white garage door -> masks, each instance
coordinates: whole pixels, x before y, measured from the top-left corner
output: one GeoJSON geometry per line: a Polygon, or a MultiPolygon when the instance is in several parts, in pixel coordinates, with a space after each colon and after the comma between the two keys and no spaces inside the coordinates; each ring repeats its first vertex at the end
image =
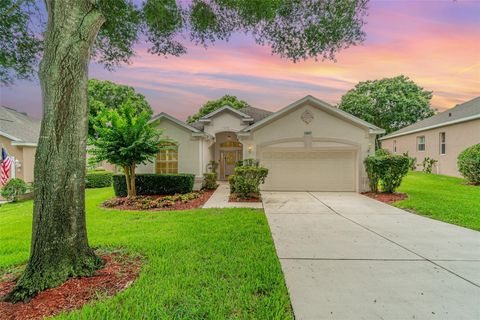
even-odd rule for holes
{"type": "Polygon", "coordinates": [[[265,183],[262,187],[263,190],[292,191],[355,191],[356,179],[356,170],[355,151],[329,151],[300,149],[297,151],[284,151],[272,149],[265,149],[261,155],[261,164],[269,169],[269,173],[265,183]]]}

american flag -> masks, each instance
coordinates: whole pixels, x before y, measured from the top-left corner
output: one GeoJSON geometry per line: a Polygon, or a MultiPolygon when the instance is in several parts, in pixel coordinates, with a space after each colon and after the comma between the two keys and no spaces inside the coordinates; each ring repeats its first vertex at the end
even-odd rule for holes
{"type": "Polygon", "coordinates": [[[2,147],[2,151],[0,169],[0,181],[2,185],[5,185],[9,179],[10,175],[10,171],[12,164],[12,160],[7,151],[4,147],[2,147]]]}

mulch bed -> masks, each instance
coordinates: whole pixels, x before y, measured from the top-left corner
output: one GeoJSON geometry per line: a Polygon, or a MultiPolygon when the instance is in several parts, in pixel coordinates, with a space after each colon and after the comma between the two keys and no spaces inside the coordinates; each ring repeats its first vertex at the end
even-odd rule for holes
{"type": "Polygon", "coordinates": [[[361,194],[382,202],[389,204],[408,198],[407,194],[403,193],[381,193],[365,192],[361,194]]]}
{"type": "MultiPolygon", "coordinates": [[[[188,210],[202,207],[208,200],[215,191],[216,190],[202,190],[198,198],[194,199],[184,202],[178,201],[174,203],[167,207],[159,207],[147,209],[145,208],[139,208],[138,206],[132,205],[103,206],[103,207],[111,209],[123,210],[144,211],[167,211],[188,210]]],[[[166,196],[143,196],[142,199],[154,200],[155,201],[163,198],[166,196]]],[[[118,199],[127,199],[125,198],[115,198],[118,199]]]]}
{"type": "Polygon", "coordinates": [[[15,282],[14,280],[19,274],[6,274],[0,277],[0,319],[5,320],[28,319],[41,319],[59,314],[59,313],[78,309],[90,301],[98,300],[100,297],[111,296],[129,287],[138,276],[143,260],[139,257],[131,257],[125,254],[113,253],[100,256],[106,263],[104,268],[97,271],[92,277],[71,278],[59,287],[48,289],[38,294],[27,303],[20,302],[15,304],[1,301],[4,296],[13,289],[15,282]]]}
{"type": "Polygon", "coordinates": [[[236,194],[231,194],[229,197],[229,202],[250,202],[257,203],[262,202],[262,198],[257,195],[252,195],[252,197],[247,199],[239,198],[238,197],[236,194]]]}

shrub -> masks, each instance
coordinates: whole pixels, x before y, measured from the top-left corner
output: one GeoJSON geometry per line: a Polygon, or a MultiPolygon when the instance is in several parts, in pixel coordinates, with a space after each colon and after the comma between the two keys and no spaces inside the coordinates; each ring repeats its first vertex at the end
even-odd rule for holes
{"type": "Polygon", "coordinates": [[[204,189],[211,190],[216,189],[218,185],[216,182],[217,176],[216,172],[210,172],[208,173],[204,173],[204,177],[203,186],[204,189]]]}
{"type": "Polygon", "coordinates": [[[428,174],[432,173],[433,166],[439,161],[429,157],[425,157],[422,163],[423,168],[423,172],[428,173],[428,174]]]}
{"type": "Polygon", "coordinates": [[[394,193],[401,183],[404,176],[408,173],[409,169],[410,162],[408,158],[398,155],[400,156],[391,156],[385,157],[386,165],[384,170],[381,175],[380,182],[383,191],[389,193],[394,193]]]}
{"type": "Polygon", "coordinates": [[[259,166],[259,162],[257,159],[249,158],[247,159],[245,159],[237,161],[235,166],[238,167],[246,166],[253,167],[257,167],[259,166]]]}
{"type": "Polygon", "coordinates": [[[480,143],[470,147],[461,152],[458,157],[457,162],[458,168],[460,173],[470,182],[477,185],[480,185],[480,143]]]}
{"type": "MultiPolygon", "coordinates": [[[[181,194],[192,192],[194,184],[195,175],[191,174],[136,174],[135,180],[137,195],[167,195],[180,193],[181,194]]],[[[125,175],[113,175],[113,183],[115,195],[119,197],[123,197],[127,196],[127,189],[125,175]]]]}
{"type": "Polygon", "coordinates": [[[112,180],[113,172],[107,171],[103,169],[95,169],[97,170],[88,171],[86,175],[86,188],[99,188],[110,187],[112,184],[112,180]]]}
{"type": "Polygon", "coordinates": [[[234,175],[230,175],[228,178],[229,185],[230,189],[230,193],[235,193],[235,182],[236,176],[234,175]]]}
{"type": "Polygon", "coordinates": [[[13,202],[17,202],[20,196],[21,196],[27,193],[28,187],[27,183],[26,183],[21,179],[16,178],[14,179],[10,179],[1,190],[1,195],[6,199],[13,202]]]}
{"type": "Polygon", "coordinates": [[[372,156],[368,156],[364,161],[364,163],[368,178],[369,182],[369,187],[371,191],[377,193],[380,179],[380,173],[381,161],[378,157],[372,156]]]}
{"type": "Polygon", "coordinates": [[[378,157],[386,156],[391,155],[390,151],[389,151],[386,149],[377,149],[375,152],[375,156],[378,157]]]}
{"type": "Polygon", "coordinates": [[[387,154],[389,155],[377,156],[370,156],[365,159],[365,166],[369,180],[369,184],[372,192],[378,192],[378,185],[380,184],[383,192],[392,193],[399,187],[404,176],[408,173],[410,162],[407,156],[399,155],[395,155],[387,154]]]}
{"type": "Polygon", "coordinates": [[[170,207],[178,203],[187,203],[193,200],[200,198],[203,192],[190,192],[192,193],[169,195],[161,197],[151,196],[142,196],[130,197],[116,198],[108,200],[103,203],[104,206],[112,208],[114,207],[123,206],[134,207],[138,209],[145,210],[157,208],[163,208],[170,207]]]}
{"type": "Polygon", "coordinates": [[[268,169],[264,167],[258,166],[243,166],[235,168],[234,188],[234,192],[238,195],[239,198],[245,199],[250,198],[253,196],[258,196],[260,192],[260,185],[264,183],[266,178],[268,174],[268,169]]]}
{"type": "Polygon", "coordinates": [[[403,155],[409,159],[409,168],[411,171],[415,171],[416,169],[417,163],[416,165],[417,159],[416,157],[410,157],[408,152],[403,153],[403,155]]]}
{"type": "Polygon", "coordinates": [[[212,160],[210,161],[209,162],[207,168],[209,171],[210,172],[216,173],[216,171],[218,167],[218,162],[214,161],[216,160],[212,160]]]}

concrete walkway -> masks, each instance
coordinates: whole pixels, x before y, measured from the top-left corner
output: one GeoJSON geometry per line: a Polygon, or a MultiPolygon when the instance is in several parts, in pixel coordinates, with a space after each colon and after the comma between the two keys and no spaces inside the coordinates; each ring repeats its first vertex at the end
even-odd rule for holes
{"type": "Polygon", "coordinates": [[[258,208],[260,209],[264,207],[261,202],[228,202],[230,192],[228,183],[221,181],[218,187],[214,193],[210,198],[203,206],[203,208],[258,208]]]}
{"type": "Polygon", "coordinates": [[[285,277],[296,319],[456,319],[480,319],[480,232],[459,227],[412,214],[355,193],[263,192],[264,206],[285,277]]]}

